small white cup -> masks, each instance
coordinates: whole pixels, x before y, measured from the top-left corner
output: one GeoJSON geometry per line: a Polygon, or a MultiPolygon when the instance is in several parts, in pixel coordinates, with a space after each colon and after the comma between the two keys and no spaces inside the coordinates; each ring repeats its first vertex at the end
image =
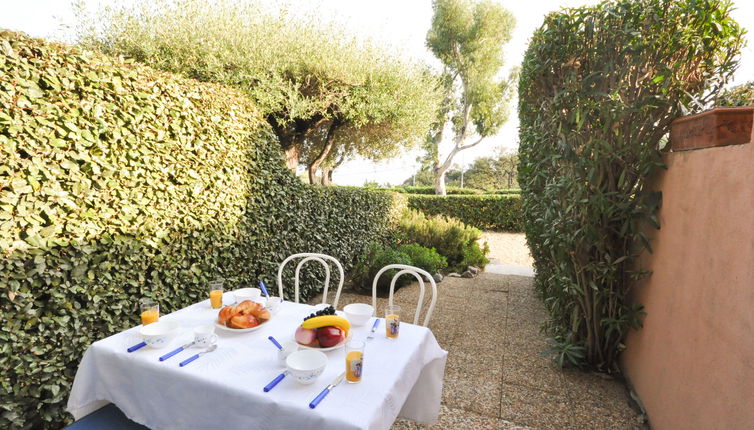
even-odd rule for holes
{"type": "Polygon", "coordinates": [[[215,330],[214,326],[208,325],[201,325],[203,326],[198,326],[193,329],[195,345],[201,347],[207,347],[216,343],[218,338],[214,331],[215,330]]]}
{"type": "Polygon", "coordinates": [[[260,298],[261,294],[261,290],[257,288],[243,288],[233,291],[234,296],[236,301],[236,303],[240,303],[246,300],[256,301],[260,298]]]}
{"type": "Polygon", "coordinates": [[[282,365],[286,365],[286,360],[289,355],[294,352],[298,351],[298,344],[295,342],[289,341],[282,344],[283,349],[278,350],[278,359],[282,365]]]}
{"type": "Polygon", "coordinates": [[[274,314],[278,312],[279,311],[283,301],[283,299],[279,297],[273,296],[271,296],[266,299],[266,303],[265,306],[270,312],[274,314]]]}

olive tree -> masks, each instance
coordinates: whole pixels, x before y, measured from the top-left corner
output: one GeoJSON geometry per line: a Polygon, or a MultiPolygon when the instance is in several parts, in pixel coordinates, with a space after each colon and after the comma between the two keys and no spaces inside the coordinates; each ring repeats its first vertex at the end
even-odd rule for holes
{"type": "Polygon", "coordinates": [[[375,159],[393,155],[406,146],[418,143],[427,133],[441,98],[436,79],[424,65],[408,60],[366,41],[350,36],[338,25],[324,22],[318,15],[293,17],[282,8],[275,9],[260,0],[137,0],[124,6],[99,9],[92,17],[79,8],[78,43],[110,54],[130,57],[159,69],[182,74],[198,80],[234,86],[244,91],[254,100],[279,141],[289,168],[295,169],[300,161],[307,164],[311,181],[333,152],[375,159]]]}
{"type": "Polygon", "coordinates": [[[491,0],[477,2],[470,0],[433,0],[434,13],[431,27],[427,35],[426,45],[443,64],[443,89],[445,97],[433,124],[433,129],[426,141],[427,150],[434,160],[434,182],[436,194],[445,195],[445,174],[452,165],[455,154],[479,144],[487,137],[495,134],[507,119],[511,87],[510,80],[498,79],[503,63],[503,47],[510,39],[515,23],[513,15],[491,0]],[[443,140],[447,122],[452,124],[452,149],[443,159],[440,155],[439,147],[443,140]]]}
{"type": "Polygon", "coordinates": [[[731,2],[724,0],[617,0],[550,14],[532,37],[525,55],[519,83],[520,147],[519,181],[522,192],[526,236],[536,267],[535,285],[551,316],[547,326],[558,362],[617,372],[617,359],[628,331],[641,325],[642,305],[630,301],[630,290],[636,280],[649,274],[636,266],[636,257],[649,246],[646,227],[657,225],[655,214],[661,196],[649,188],[648,178],[662,165],[658,148],[674,118],[703,109],[713,99],[736,68],[743,30],[730,16],[731,2]]]}

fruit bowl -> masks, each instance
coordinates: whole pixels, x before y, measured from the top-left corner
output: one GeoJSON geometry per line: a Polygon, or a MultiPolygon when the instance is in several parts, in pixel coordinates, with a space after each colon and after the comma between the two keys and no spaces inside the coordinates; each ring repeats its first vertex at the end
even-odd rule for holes
{"type": "Polygon", "coordinates": [[[327,306],[306,317],[294,333],[294,339],[301,348],[328,351],[342,347],[345,342],[350,336],[350,325],[349,321],[336,313],[335,309],[331,306],[327,306]]]}

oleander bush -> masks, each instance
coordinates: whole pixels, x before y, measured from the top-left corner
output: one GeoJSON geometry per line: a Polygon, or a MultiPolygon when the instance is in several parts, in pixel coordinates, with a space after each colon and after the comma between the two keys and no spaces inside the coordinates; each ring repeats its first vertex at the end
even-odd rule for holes
{"type": "Polygon", "coordinates": [[[458,219],[471,226],[484,230],[515,232],[523,232],[523,215],[521,211],[521,200],[518,195],[503,195],[486,194],[482,195],[470,195],[466,196],[460,195],[443,196],[425,195],[408,195],[409,207],[420,211],[428,215],[442,215],[458,219]]]}
{"type": "MultiPolygon", "coordinates": [[[[447,266],[446,259],[437,253],[435,249],[425,247],[415,244],[405,244],[397,246],[390,244],[375,243],[371,244],[367,251],[360,255],[351,273],[353,285],[358,289],[366,292],[372,290],[374,277],[384,267],[390,264],[403,264],[418,267],[432,274],[437,273],[447,266]]],[[[382,274],[377,285],[379,293],[388,293],[391,279],[399,270],[391,269],[382,274]]],[[[412,282],[416,279],[410,275],[404,275],[397,280],[395,286],[396,290],[412,282]]]]}
{"type": "Polygon", "coordinates": [[[558,362],[618,373],[617,360],[628,330],[640,327],[643,314],[641,305],[630,301],[631,286],[648,273],[636,267],[637,256],[648,247],[647,227],[658,224],[655,215],[661,196],[650,188],[649,177],[662,166],[658,147],[669,131],[670,123],[684,113],[700,111],[711,101],[735,69],[742,40],[742,28],[730,17],[731,3],[725,0],[616,0],[550,14],[533,35],[523,61],[519,85],[520,148],[519,183],[521,187],[527,239],[536,266],[535,286],[550,313],[548,329],[558,362]]]}
{"type": "Polygon", "coordinates": [[[467,225],[456,219],[443,216],[428,216],[417,210],[407,210],[402,215],[399,222],[396,237],[399,242],[406,244],[418,244],[424,247],[433,249],[447,260],[447,267],[449,271],[464,271],[469,266],[476,266],[482,268],[489,262],[485,255],[490,251],[487,243],[480,243],[481,231],[476,228],[467,225]]]}
{"type": "MultiPolygon", "coordinates": [[[[278,264],[291,253],[308,251],[332,254],[348,269],[371,242],[385,240],[406,203],[399,194],[340,188],[314,188],[303,184],[284,167],[278,144],[254,105],[240,92],[219,86],[183,79],[136,64],[30,38],[18,33],[0,31],[0,278],[0,337],[2,380],[0,384],[0,428],[59,428],[71,419],[63,410],[80,357],[91,342],[137,324],[137,298],[153,296],[167,313],[205,298],[207,281],[222,276],[232,288],[263,280],[273,288],[278,264]]],[[[312,296],[320,285],[315,268],[305,270],[303,297],[312,296]]]]}

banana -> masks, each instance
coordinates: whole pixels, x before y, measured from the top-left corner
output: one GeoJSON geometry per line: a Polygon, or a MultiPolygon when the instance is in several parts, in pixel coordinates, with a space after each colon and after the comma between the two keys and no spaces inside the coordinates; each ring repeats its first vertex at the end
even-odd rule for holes
{"type": "Polygon", "coordinates": [[[347,337],[350,329],[350,324],[348,320],[342,317],[335,315],[326,315],[322,316],[319,316],[305,320],[301,325],[302,328],[309,329],[314,329],[327,326],[337,326],[341,328],[345,331],[345,334],[347,337]]]}

